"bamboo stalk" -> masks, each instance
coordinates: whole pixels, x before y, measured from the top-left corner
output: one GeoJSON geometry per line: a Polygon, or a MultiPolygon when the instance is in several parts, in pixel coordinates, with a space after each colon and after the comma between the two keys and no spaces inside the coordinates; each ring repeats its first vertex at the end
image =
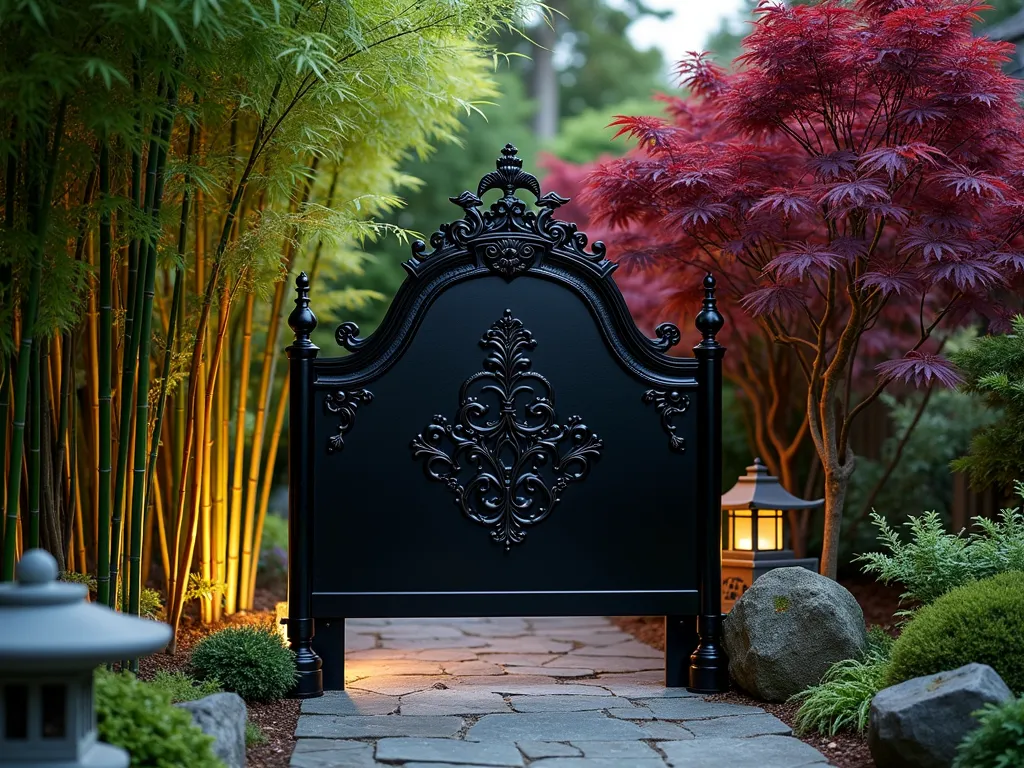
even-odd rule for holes
{"type": "Polygon", "coordinates": [[[99,357],[98,384],[98,419],[97,440],[98,444],[97,507],[98,544],[97,549],[97,600],[102,606],[110,603],[111,496],[111,373],[112,317],[112,265],[109,160],[109,140],[105,138],[102,143],[99,163],[100,187],[102,202],[100,219],[99,266],[99,313],[98,336],[99,357]]]}
{"type": "Polygon", "coordinates": [[[28,548],[38,548],[40,544],[40,526],[39,513],[40,487],[40,449],[42,412],[42,370],[40,348],[41,344],[36,343],[31,352],[31,370],[30,378],[31,394],[30,405],[31,409],[30,424],[30,437],[28,455],[28,514],[29,523],[28,548]]]}
{"type": "Polygon", "coordinates": [[[163,496],[161,492],[159,475],[153,476],[154,498],[154,504],[157,521],[157,526],[158,538],[160,546],[161,562],[164,574],[164,583],[167,584],[171,580],[170,569],[170,560],[167,537],[166,533],[167,529],[164,513],[163,496]]]}
{"type": "Polygon", "coordinates": [[[263,530],[268,509],[279,442],[282,432],[289,392],[289,377],[284,377],[276,408],[273,428],[263,475],[258,516],[254,536],[252,550],[255,554],[248,574],[247,595],[245,606],[248,610],[253,608],[259,556],[261,549],[263,530]]]}
{"type": "Polygon", "coordinates": [[[65,547],[71,546],[73,539],[74,513],[74,489],[72,485],[75,474],[70,459],[70,441],[73,436],[75,424],[73,420],[74,406],[71,396],[73,380],[72,362],[75,350],[74,337],[71,333],[61,345],[61,410],[55,440],[59,445],[57,461],[55,467],[55,473],[63,484],[61,498],[66,500],[66,504],[62,504],[63,513],[58,521],[63,526],[61,530],[65,547]],[[67,435],[70,429],[72,436],[67,435]]]}
{"type": "Polygon", "coordinates": [[[5,543],[7,534],[5,522],[6,496],[8,477],[7,461],[8,433],[8,420],[10,409],[10,402],[11,374],[6,357],[0,357],[0,552],[6,551],[5,543]]]}
{"type": "Polygon", "coordinates": [[[242,344],[240,366],[239,392],[237,401],[230,515],[230,529],[228,537],[227,597],[226,612],[232,615],[238,608],[239,557],[242,505],[242,479],[245,443],[245,421],[251,357],[251,348],[254,294],[250,291],[246,296],[242,319],[242,344]]]}
{"type": "MultiPolygon", "coordinates": [[[[146,245],[144,289],[138,350],[138,374],[135,424],[132,511],[129,566],[128,612],[138,616],[142,589],[141,558],[146,489],[146,469],[149,405],[150,353],[157,253],[156,234],[146,245]]],[[[149,177],[147,181],[147,193],[149,209],[154,228],[158,227],[163,198],[164,174],[167,155],[166,146],[170,138],[178,96],[177,87],[168,86],[167,115],[160,128],[160,143],[151,145],[151,151],[156,150],[156,161],[149,164],[149,177]]],[[[159,432],[154,434],[153,452],[157,452],[159,432]]],[[[133,669],[137,667],[137,661],[133,660],[133,669]]]]}
{"type": "MultiPolygon", "coordinates": [[[[128,506],[126,493],[134,387],[138,362],[139,336],[135,329],[135,319],[141,315],[144,296],[138,285],[139,260],[146,257],[146,247],[137,237],[129,243],[128,281],[121,376],[118,434],[118,451],[113,500],[110,569],[111,591],[109,605],[115,607],[118,590],[118,573],[120,568],[123,515],[128,506]]],[[[145,213],[149,211],[155,189],[151,185],[146,191],[145,208],[142,199],[142,154],[133,147],[131,166],[132,170],[131,193],[132,204],[145,213]]],[[[154,116],[147,165],[147,178],[151,167],[155,169],[157,158],[155,140],[159,124],[154,116]]],[[[136,55],[133,71],[133,90],[137,97],[141,87],[140,64],[136,55]]],[[[162,81],[158,88],[158,97],[162,87],[162,81]]],[[[140,266],[145,271],[146,264],[140,266]]]]}
{"type": "Polygon", "coordinates": [[[79,437],[77,425],[72,430],[71,449],[72,453],[71,462],[74,471],[72,482],[74,493],[74,508],[73,512],[74,528],[74,540],[76,547],[76,564],[80,573],[85,574],[89,572],[84,531],[84,516],[82,500],[82,485],[79,479],[82,475],[79,460],[79,437]]]}
{"type": "MultiPolygon", "coordinates": [[[[208,434],[210,427],[209,413],[205,406],[196,410],[199,421],[197,436],[198,459],[196,463],[197,491],[200,498],[200,575],[208,584],[212,579],[212,534],[210,500],[210,474],[208,470],[210,457],[210,441],[208,434]]],[[[212,596],[207,594],[201,597],[200,603],[202,620],[207,623],[212,620],[212,596]]],[[[205,366],[198,371],[203,384],[202,396],[204,403],[210,399],[209,383],[204,374],[205,366]]]]}
{"type": "MultiPolygon", "coordinates": [[[[215,412],[216,438],[213,442],[214,463],[213,492],[214,529],[213,544],[214,561],[213,578],[219,584],[224,584],[226,579],[226,567],[225,556],[227,528],[227,467],[229,407],[229,396],[231,385],[231,344],[227,343],[222,353],[216,389],[215,412]]],[[[219,597],[213,603],[213,621],[220,621],[223,609],[223,600],[219,597]]],[[[226,306],[224,311],[230,313],[230,306],[226,306]]]]}

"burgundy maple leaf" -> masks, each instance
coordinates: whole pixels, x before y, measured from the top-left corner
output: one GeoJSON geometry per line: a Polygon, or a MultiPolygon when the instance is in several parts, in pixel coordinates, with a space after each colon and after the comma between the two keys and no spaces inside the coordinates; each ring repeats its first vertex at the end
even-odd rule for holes
{"type": "Polygon", "coordinates": [[[801,279],[809,272],[816,274],[824,274],[837,266],[843,259],[840,254],[830,250],[825,245],[809,243],[787,243],[785,251],[781,252],[765,266],[764,271],[775,274],[780,280],[801,279]]]}
{"type": "Polygon", "coordinates": [[[835,152],[813,156],[808,160],[808,164],[816,176],[823,180],[832,180],[837,179],[846,174],[851,174],[856,170],[857,156],[853,151],[841,150],[835,152]]]}
{"type": "Polygon", "coordinates": [[[1003,200],[1004,194],[1011,189],[1005,182],[986,172],[974,169],[958,168],[953,170],[935,174],[934,178],[945,187],[952,190],[957,197],[967,194],[979,197],[992,197],[1003,200]]]}
{"type": "Polygon", "coordinates": [[[887,202],[889,198],[888,192],[880,182],[867,178],[861,178],[848,181],[843,181],[831,184],[827,187],[825,192],[819,199],[818,203],[833,207],[849,206],[858,207],[870,202],[887,202]]]}
{"type": "Polygon", "coordinates": [[[804,291],[792,286],[780,284],[773,284],[746,294],[741,301],[743,308],[755,316],[761,316],[779,312],[797,311],[806,305],[806,296],[804,291]]]}
{"type": "Polygon", "coordinates": [[[903,358],[884,362],[875,367],[883,377],[919,386],[923,384],[931,384],[933,380],[949,388],[954,388],[963,381],[963,377],[949,361],[939,355],[910,351],[903,358]]]}

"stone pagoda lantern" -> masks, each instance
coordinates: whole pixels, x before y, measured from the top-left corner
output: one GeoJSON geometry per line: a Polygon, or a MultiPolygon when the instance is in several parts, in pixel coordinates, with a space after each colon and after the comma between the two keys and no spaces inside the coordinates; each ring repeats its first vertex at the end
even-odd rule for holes
{"type": "Polygon", "coordinates": [[[18,564],[16,584],[0,584],[0,768],[127,768],[130,756],[122,749],[98,742],[93,697],[93,670],[102,663],[146,655],[165,647],[172,635],[168,625],[125,615],[87,601],[87,586],[58,582],[56,560],[43,549],[27,550],[18,564]]]}
{"type": "Polygon", "coordinates": [[[770,475],[764,463],[758,457],[732,488],[722,496],[723,522],[723,548],[722,577],[723,612],[728,612],[734,603],[759,576],[773,568],[799,566],[818,571],[817,558],[797,558],[789,547],[785,521],[785,511],[811,509],[822,506],[824,500],[803,500],[787,492],[775,477],[770,475]]]}

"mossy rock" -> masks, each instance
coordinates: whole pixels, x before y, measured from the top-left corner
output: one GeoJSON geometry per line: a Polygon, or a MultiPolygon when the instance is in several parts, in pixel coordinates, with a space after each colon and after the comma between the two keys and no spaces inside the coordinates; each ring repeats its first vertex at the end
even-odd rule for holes
{"type": "Polygon", "coordinates": [[[859,657],[866,645],[867,638],[862,609],[850,592],[834,581],[802,567],[784,567],[769,571],[757,579],[734,605],[724,624],[724,645],[729,658],[730,674],[737,684],[755,697],[769,701],[785,701],[791,696],[819,682],[831,665],[842,660],[859,657]]]}
{"type": "Polygon", "coordinates": [[[892,685],[914,678],[958,668],[970,663],[986,664],[994,669],[1013,692],[1024,693],[1024,572],[1011,572],[967,584],[951,591],[919,610],[894,643],[888,683],[892,685]]]}

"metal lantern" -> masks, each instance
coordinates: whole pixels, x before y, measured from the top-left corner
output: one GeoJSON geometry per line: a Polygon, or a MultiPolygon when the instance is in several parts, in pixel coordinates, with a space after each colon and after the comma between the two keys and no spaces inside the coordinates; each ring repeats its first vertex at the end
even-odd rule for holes
{"type": "Polygon", "coordinates": [[[752,466],[747,467],[747,472],[722,498],[724,529],[723,536],[722,600],[725,613],[758,576],[776,567],[799,566],[817,571],[818,564],[817,558],[795,558],[794,552],[787,548],[787,533],[784,513],[789,510],[813,509],[822,505],[824,500],[806,501],[792,495],[780,485],[777,478],[768,474],[767,466],[757,457],[752,466]]]}
{"type": "Polygon", "coordinates": [[[122,749],[98,742],[93,697],[93,669],[105,662],[146,655],[165,647],[172,635],[168,625],[125,615],[86,601],[87,586],[58,582],[56,560],[42,549],[27,550],[17,566],[17,583],[0,585],[0,768],[127,768],[130,756],[122,749]]]}

